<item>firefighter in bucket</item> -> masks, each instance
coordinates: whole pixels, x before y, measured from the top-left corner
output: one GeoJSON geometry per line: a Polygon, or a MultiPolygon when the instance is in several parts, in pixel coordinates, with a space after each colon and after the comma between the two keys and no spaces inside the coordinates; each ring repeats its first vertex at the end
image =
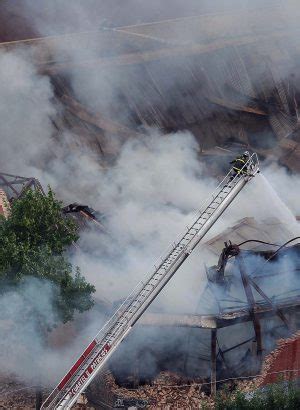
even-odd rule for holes
{"type": "Polygon", "coordinates": [[[250,153],[247,151],[246,150],[243,154],[237,157],[232,161],[229,163],[232,164],[233,173],[232,174],[230,180],[232,180],[238,175],[248,175],[250,170],[249,164],[247,164],[250,158],[250,153]]]}

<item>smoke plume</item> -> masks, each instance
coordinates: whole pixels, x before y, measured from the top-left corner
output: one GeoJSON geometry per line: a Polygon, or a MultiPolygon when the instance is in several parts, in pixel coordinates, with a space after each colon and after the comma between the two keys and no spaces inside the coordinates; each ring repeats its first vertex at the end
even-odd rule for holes
{"type": "MultiPolygon", "coordinates": [[[[137,139],[129,139],[122,143],[114,164],[105,169],[88,148],[70,151],[68,141],[73,137],[68,129],[62,130],[58,138],[52,120],[64,110],[56,101],[50,77],[40,74],[32,59],[32,49],[25,48],[0,52],[0,77],[1,171],[38,178],[45,187],[49,183],[64,202],[80,202],[93,207],[103,213],[107,234],[96,231],[83,232],[80,241],[81,250],[72,255],[72,262],[80,266],[85,277],[97,287],[97,298],[114,302],[124,299],[131,289],[151,268],[153,262],[192,220],[196,211],[217,185],[217,181],[207,175],[204,162],[199,161],[199,144],[190,132],[182,131],[165,135],[155,128],[146,130],[144,136],[137,139]]],[[[104,320],[104,316],[94,311],[86,315],[87,321],[67,348],[55,351],[44,345],[38,324],[51,325],[54,313],[51,307],[54,289],[49,285],[28,279],[18,293],[12,292],[0,297],[0,305],[5,320],[0,322],[0,333],[8,335],[0,343],[1,368],[5,372],[14,373],[27,382],[36,383],[47,368],[47,378],[41,379],[44,384],[53,383],[70,365],[104,320]],[[35,303],[36,313],[27,321],[23,321],[28,298],[35,303]]],[[[222,231],[246,216],[253,216],[260,222],[273,216],[285,222],[293,235],[298,228],[293,217],[299,210],[297,194],[298,176],[290,175],[278,165],[272,165],[263,170],[275,193],[263,178],[257,177],[226,212],[210,233],[210,237],[222,231]]],[[[88,71],[75,69],[70,66],[67,75],[76,98],[94,110],[106,114],[119,113],[117,119],[126,124],[130,123],[129,110],[119,99],[119,87],[125,85],[138,91],[137,85],[143,85],[143,69],[136,78],[110,69],[88,71]]],[[[164,312],[194,313],[202,290],[206,284],[203,263],[216,263],[215,256],[200,246],[193,254],[155,302],[152,309],[164,312]]],[[[73,2],[62,8],[57,1],[49,3],[47,15],[37,14],[34,0],[22,3],[22,12],[40,36],[88,29],[94,20],[98,2],[73,2]]],[[[119,8],[110,8],[110,17],[106,18],[107,4],[97,16],[100,25],[107,27],[115,20],[117,26],[153,21],[158,18],[170,18],[169,7],[158,2],[123,1],[119,8]],[[140,11],[134,21],[131,7],[140,11]]],[[[214,6],[209,2],[191,1],[184,5],[178,1],[172,3],[172,16],[220,12],[236,7],[241,2],[231,0],[225,8],[223,1],[214,6]]],[[[97,44],[92,44],[91,50],[73,49],[71,36],[67,57],[58,43],[52,53],[58,60],[68,57],[73,62],[95,58],[97,44]]],[[[181,68],[169,74],[170,66],[160,65],[162,76],[171,78],[166,87],[166,104],[170,104],[167,92],[180,84],[181,68]]],[[[183,39],[180,32],[175,29],[173,40],[179,43],[194,41],[194,33],[188,32],[183,39]]],[[[168,349],[177,351],[179,336],[168,349]]],[[[253,2],[244,1],[243,7],[254,7],[253,2]]],[[[152,359],[150,354],[146,362],[149,367],[152,359]]],[[[169,342],[170,338],[166,337],[161,344],[169,342]]],[[[273,2],[262,2],[266,7],[273,2]]],[[[274,237],[274,241],[280,241],[281,237],[274,237]]]]}

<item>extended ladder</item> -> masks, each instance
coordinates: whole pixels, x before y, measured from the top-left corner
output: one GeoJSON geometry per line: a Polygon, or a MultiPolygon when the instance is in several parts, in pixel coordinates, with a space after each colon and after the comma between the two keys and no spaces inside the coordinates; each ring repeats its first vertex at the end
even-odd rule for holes
{"type": "Polygon", "coordinates": [[[209,200],[203,205],[194,222],[178,240],[174,242],[167,251],[158,261],[148,278],[140,282],[111,318],[104,326],[69,371],[60,382],[42,405],[42,409],[68,409],[75,403],[80,393],[84,391],[113,352],[130,331],[133,326],[183,263],[204,236],[247,183],[259,170],[259,162],[255,152],[249,159],[243,168],[248,172],[235,175],[232,169],[219,185],[209,200]]]}

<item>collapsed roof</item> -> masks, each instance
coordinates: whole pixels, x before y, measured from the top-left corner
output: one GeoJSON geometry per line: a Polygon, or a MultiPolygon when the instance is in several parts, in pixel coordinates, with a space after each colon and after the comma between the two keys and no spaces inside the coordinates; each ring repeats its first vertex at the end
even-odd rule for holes
{"type": "Polygon", "coordinates": [[[32,48],[32,56],[41,73],[49,75],[55,89],[57,101],[64,109],[62,115],[51,119],[57,130],[57,142],[61,139],[63,130],[70,129],[72,133],[67,142],[71,149],[90,146],[93,152],[107,159],[116,154],[121,140],[147,133],[147,127],[154,126],[165,132],[188,129],[197,137],[204,158],[217,155],[222,156],[229,152],[218,147],[231,150],[249,147],[259,152],[263,157],[273,155],[289,168],[298,171],[299,165],[298,105],[300,96],[297,88],[298,57],[300,44],[296,41],[289,41],[291,33],[297,32],[299,17],[296,11],[292,16],[289,9],[275,4],[270,7],[225,12],[130,26],[104,25],[90,32],[60,35],[1,44],[2,49],[9,50],[21,46],[32,48]],[[101,75],[102,81],[97,83],[98,102],[96,97],[90,102],[78,94],[71,79],[79,73],[84,78],[101,75]]]}

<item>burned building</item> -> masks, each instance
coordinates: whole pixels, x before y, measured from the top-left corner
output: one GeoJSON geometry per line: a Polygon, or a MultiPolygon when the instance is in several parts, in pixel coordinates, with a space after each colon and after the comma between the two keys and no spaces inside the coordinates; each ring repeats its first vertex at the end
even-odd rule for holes
{"type": "Polygon", "coordinates": [[[207,269],[207,281],[203,291],[199,295],[199,303],[194,314],[186,314],[146,313],[140,320],[136,329],[110,361],[109,370],[99,375],[88,389],[86,393],[91,402],[97,404],[97,398],[110,405],[146,402],[147,406],[174,405],[191,390],[190,399],[185,406],[202,403],[208,400],[207,394],[216,392],[216,388],[222,388],[222,380],[232,380],[259,374],[264,358],[276,347],[276,339],[283,337],[288,337],[299,328],[299,304],[298,273],[300,260],[299,245],[299,238],[291,238],[291,234],[281,222],[273,218],[258,224],[254,218],[245,218],[236,225],[206,242],[204,246],[217,255],[220,246],[225,239],[232,238],[234,244],[227,244],[220,256],[219,264],[207,269]],[[286,241],[280,245],[272,242],[278,235],[286,241]],[[159,396],[160,391],[164,392],[164,397],[155,402],[155,395],[159,396]]]}
{"type": "Polygon", "coordinates": [[[6,42],[1,45],[3,51],[13,50],[19,47],[27,47],[32,49],[33,58],[42,75],[50,76],[58,103],[63,109],[61,117],[51,118],[57,131],[57,143],[61,142],[62,130],[69,129],[71,133],[67,143],[71,149],[89,147],[94,154],[104,158],[104,163],[114,157],[125,139],[147,134],[147,129],[154,126],[163,133],[181,130],[190,130],[198,140],[203,160],[216,155],[226,156],[229,150],[239,150],[247,147],[259,152],[264,157],[274,154],[287,168],[297,170],[298,116],[299,95],[297,78],[299,46],[297,41],[290,41],[291,32],[297,29],[298,22],[297,7],[293,15],[278,3],[268,7],[224,13],[191,17],[131,26],[102,26],[95,32],[6,42]],[[76,93],[76,84],[68,79],[78,74],[87,79],[97,76],[98,71],[103,78],[92,104],[81,100],[76,93]],[[101,100],[103,93],[107,98],[101,100]]]}
{"type": "MultiPolygon", "coordinates": [[[[229,160],[238,152],[247,149],[258,152],[260,159],[281,164],[290,172],[299,171],[299,57],[299,41],[291,41],[291,33],[298,33],[299,10],[291,14],[288,7],[272,2],[270,6],[172,18],[138,24],[121,21],[115,24],[102,23],[91,31],[41,36],[30,31],[30,35],[12,39],[5,37],[0,50],[8,52],[21,48],[28,49],[39,74],[48,78],[54,91],[54,102],[59,109],[51,119],[56,150],[47,153],[47,158],[59,156],[59,147],[63,145],[70,154],[83,150],[104,169],[112,166],[124,142],[130,139],[148,138],[150,128],[154,127],[162,135],[184,130],[191,131],[198,143],[198,156],[207,166],[207,173],[218,178],[227,170],[229,160]],[[77,75],[85,79],[89,94],[93,91],[91,101],[79,93],[75,81],[77,75]],[[97,83],[97,89],[93,90],[87,79],[99,77],[103,80],[97,83]]],[[[207,274],[205,292],[199,295],[199,305],[193,314],[169,315],[158,312],[146,314],[133,334],[124,345],[111,364],[112,377],[121,386],[137,390],[142,385],[155,384],[161,372],[171,371],[175,373],[173,384],[203,383],[203,393],[215,392],[216,380],[255,372],[259,367],[263,356],[273,348],[276,338],[288,335],[298,326],[298,294],[292,283],[285,284],[284,289],[273,289],[273,282],[286,277],[283,271],[275,271],[284,259],[298,253],[298,247],[291,243],[276,253],[280,247],[294,237],[279,220],[267,220],[262,227],[254,218],[245,218],[240,224],[208,241],[205,245],[215,256],[215,264],[203,272],[207,274]],[[154,328],[168,341],[176,334],[176,341],[169,352],[166,346],[151,338],[152,350],[149,355],[156,360],[155,370],[139,366],[143,356],[144,344],[132,353],[125,345],[139,339],[139,332],[149,332],[149,340],[154,328]],[[254,274],[243,267],[251,265],[251,259],[257,262],[259,272],[254,274]],[[224,242],[230,245],[223,252],[224,242]]],[[[37,179],[1,174],[0,178],[9,198],[18,197],[29,187],[37,187],[37,179]]],[[[73,203],[64,209],[85,228],[87,219],[102,225],[102,215],[98,218],[93,209],[84,204],[73,203]]],[[[288,274],[297,274],[298,260],[292,270],[288,265],[288,274]]],[[[97,391],[96,381],[90,391],[97,391]]],[[[114,399],[123,399],[117,395],[114,399]]]]}

